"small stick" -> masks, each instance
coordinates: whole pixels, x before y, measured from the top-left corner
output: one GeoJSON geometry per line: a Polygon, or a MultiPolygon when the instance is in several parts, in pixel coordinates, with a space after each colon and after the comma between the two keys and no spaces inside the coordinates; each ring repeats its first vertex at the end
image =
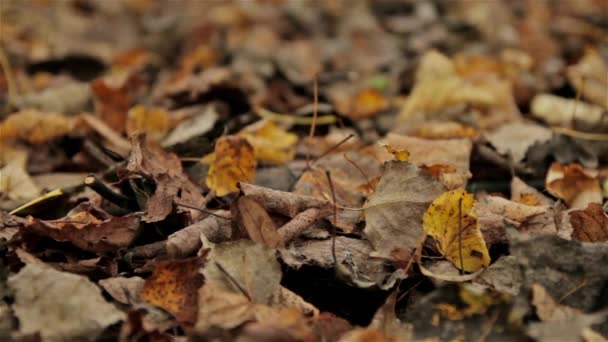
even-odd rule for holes
{"type": "Polygon", "coordinates": [[[298,214],[291,220],[278,229],[279,234],[282,238],[285,245],[291,240],[298,236],[302,232],[308,228],[319,218],[322,211],[318,208],[309,208],[298,214]]]}
{"type": "Polygon", "coordinates": [[[84,180],[84,184],[100,195],[105,199],[106,199],[120,207],[123,208],[135,209],[137,205],[134,200],[124,195],[118,193],[114,191],[105,184],[97,177],[93,175],[88,175],[84,180]]]}
{"type": "Polygon", "coordinates": [[[214,263],[218,268],[229,280],[243,295],[247,297],[247,298],[251,303],[252,299],[250,295],[238,282],[220,263],[216,262],[214,262],[214,263]]]}
{"type": "Polygon", "coordinates": [[[587,280],[585,277],[582,282],[578,285],[572,289],[568,291],[563,295],[561,296],[557,302],[558,304],[574,293],[579,290],[583,287],[587,285],[587,280]]]}
{"type": "Polygon", "coordinates": [[[373,191],[373,187],[369,178],[367,174],[351,159],[347,157],[347,153],[344,153],[344,158],[349,162],[362,174],[366,181],[371,192],[372,189],[373,191]]]}
{"type": "Polygon", "coordinates": [[[313,161],[313,164],[320,159],[324,157],[334,150],[336,149],[343,144],[353,137],[354,137],[354,134],[350,134],[350,135],[343,139],[339,142],[333,146],[331,147],[323,153],[313,161]]]}
{"type": "Polygon", "coordinates": [[[336,198],[332,180],[331,175],[329,170],[326,170],[326,177],[327,177],[331,192],[332,196],[333,208],[334,212],[333,213],[334,218],[334,222],[332,226],[332,254],[334,261],[334,265],[336,265],[335,269],[337,272],[337,260],[335,247],[336,239],[336,233],[337,215],[336,198]]]}
{"type": "Polygon", "coordinates": [[[314,80],[314,84],[313,91],[314,95],[313,110],[313,120],[310,128],[309,137],[307,141],[307,145],[306,162],[307,168],[310,168],[310,148],[311,140],[314,136],[318,114],[318,75],[315,75],[314,80]]]}
{"type": "Polygon", "coordinates": [[[181,202],[175,201],[175,204],[179,206],[195,210],[200,211],[209,215],[213,216],[227,220],[232,220],[232,218],[216,214],[208,210],[198,207],[187,204],[181,202]]]}
{"type": "Polygon", "coordinates": [[[459,241],[459,247],[460,269],[461,276],[464,272],[464,265],[462,251],[462,202],[463,198],[461,197],[460,196],[458,203],[458,215],[459,237],[458,235],[459,241]]]}

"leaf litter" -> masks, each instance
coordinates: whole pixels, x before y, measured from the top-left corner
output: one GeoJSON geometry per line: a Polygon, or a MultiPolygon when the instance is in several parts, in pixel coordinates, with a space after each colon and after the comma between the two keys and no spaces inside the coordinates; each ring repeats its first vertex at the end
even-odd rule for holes
{"type": "Polygon", "coordinates": [[[0,66],[0,340],[149,340],[294,341],[605,340],[608,336],[606,293],[608,148],[607,5],[600,1],[440,1],[266,2],[139,1],[8,1],[2,9],[0,66]]]}

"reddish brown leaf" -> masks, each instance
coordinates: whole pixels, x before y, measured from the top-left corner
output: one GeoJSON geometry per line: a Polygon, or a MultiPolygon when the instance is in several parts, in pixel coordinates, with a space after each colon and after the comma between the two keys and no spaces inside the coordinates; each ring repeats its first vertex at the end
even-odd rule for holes
{"type": "Polygon", "coordinates": [[[580,241],[595,242],[599,242],[608,241],[608,217],[599,203],[590,203],[585,210],[575,210],[570,213],[570,222],[574,230],[572,236],[575,239],[580,241]]]}
{"type": "Polygon", "coordinates": [[[282,239],[277,230],[277,227],[269,215],[262,206],[250,197],[246,196],[242,196],[238,201],[234,208],[235,212],[235,216],[240,227],[244,229],[252,240],[263,244],[270,247],[275,248],[282,244],[282,239]]]}

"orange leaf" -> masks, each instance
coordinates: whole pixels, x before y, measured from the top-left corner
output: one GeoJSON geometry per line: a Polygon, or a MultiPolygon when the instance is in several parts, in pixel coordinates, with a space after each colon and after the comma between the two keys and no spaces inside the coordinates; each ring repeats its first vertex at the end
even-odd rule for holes
{"type": "Polygon", "coordinates": [[[169,116],[166,110],[159,108],[148,108],[141,105],[138,105],[129,110],[127,116],[126,131],[129,136],[139,132],[145,132],[147,137],[154,141],[158,141],[164,137],[167,133],[169,128],[169,116]]]}
{"type": "Polygon", "coordinates": [[[36,110],[22,110],[22,111],[12,114],[0,125],[0,139],[6,139],[19,138],[25,141],[36,144],[43,143],[65,135],[73,129],[75,121],[58,113],[47,113],[36,110]]]}
{"type": "Polygon", "coordinates": [[[217,196],[222,196],[239,191],[237,182],[252,182],[254,178],[256,163],[253,147],[249,144],[245,138],[234,136],[225,136],[218,139],[215,146],[214,159],[210,167],[206,181],[206,185],[216,191],[217,196]]]}
{"type": "Polygon", "coordinates": [[[142,300],[148,303],[162,308],[175,316],[179,321],[190,325],[195,323],[198,310],[198,291],[204,282],[204,276],[198,271],[204,262],[204,258],[195,257],[186,259],[159,262],[156,266],[152,275],[146,281],[141,292],[140,296],[142,300]]]}

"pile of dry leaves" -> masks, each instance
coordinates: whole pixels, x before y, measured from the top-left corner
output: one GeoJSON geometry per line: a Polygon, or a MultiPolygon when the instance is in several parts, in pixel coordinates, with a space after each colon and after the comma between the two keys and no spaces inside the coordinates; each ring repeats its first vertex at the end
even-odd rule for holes
{"type": "Polygon", "coordinates": [[[307,1],[3,0],[0,6],[0,106],[0,339],[58,341],[87,340],[154,341],[523,341],[607,341],[608,328],[608,217],[604,203],[608,188],[608,2],[600,0],[436,1],[307,1]]]}

